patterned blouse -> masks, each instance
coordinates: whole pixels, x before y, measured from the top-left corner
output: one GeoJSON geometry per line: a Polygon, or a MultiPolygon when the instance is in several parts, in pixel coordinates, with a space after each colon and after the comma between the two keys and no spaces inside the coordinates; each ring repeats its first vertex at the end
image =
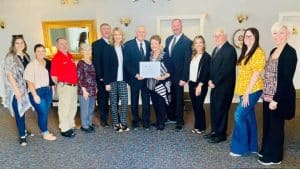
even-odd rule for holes
{"type": "Polygon", "coordinates": [[[17,55],[8,54],[5,58],[4,69],[5,79],[4,77],[5,93],[3,104],[4,102],[4,107],[7,107],[10,111],[11,115],[14,116],[14,110],[13,112],[12,102],[15,95],[12,87],[8,79],[8,74],[11,73],[16,82],[17,86],[22,94],[23,94],[22,97],[21,102],[18,102],[18,109],[20,117],[22,117],[25,113],[31,106],[28,95],[26,83],[23,77],[24,70],[26,66],[27,65],[22,63],[27,63],[30,61],[30,57],[26,55],[24,57],[22,61],[20,59],[17,55]]]}
{"type": "MultiPolygon", "coordinates": [[[[238,67],[239,68],[238,71],[237,82],[235,88],[235,93],[240,96],[245,94],[246,91],[250,83],[251,79],[252,76],[254,72],[263,72],[266,63],[265,54],[265,53],[262,48],[257,48],[253,55],[252,56],[249,60],[246,65],[244,64],[245,60],[244,58],[241,63],[238,67]]],[[[263,80],[261,76],[260,75],[257,81],[253,87],[251,91],[251,93],[253,93],[259,90],[262,90],[263,88],[263,80]]]]}
{"type": "MultiPolygon", "coordinates": [[[[157,80],[153,78],[149,78],[148,80],[147,78],[147,88],[150,90],[155,92],[159,95],[164,98],[166,104],[169,105],[170,101],[171,101],[171,97],[170,92],[171,82],[169,79],[161,81],[162,80],[157,80]]],[[[169,72],[168,71],[165,64],[164,63],[163,58],[165,54],[165,52],[161,52],[158,57],[157,59],[153,58],[152,53],[150,57],[150,61],[155,62],[157,62],[156,61],[161,63],[160,74],[162,76],[169,72]]]]}
{"type": "Polygon", "coordinates": [[[270,101],[274,98],[273,97],[275,94],[277,86],[277,80],[278,62],[278,58],[276,59],[272,59],[270,58],[267,62],[265,69],[264,79],[264,83],[263,98],[266,101],[270,101]]]}
{"type": "Polygon", "coordinates": [[[82,91],[81,87],[85,87],[90,96],[96,96],[97,87],[96,80],[96,74],[95,69],[93,65],[94,64],[88,64],[82,60],[80,60],[77,65],[78,84],[78,93],[79,95],[83,95],[83,91],[82,91]]]}

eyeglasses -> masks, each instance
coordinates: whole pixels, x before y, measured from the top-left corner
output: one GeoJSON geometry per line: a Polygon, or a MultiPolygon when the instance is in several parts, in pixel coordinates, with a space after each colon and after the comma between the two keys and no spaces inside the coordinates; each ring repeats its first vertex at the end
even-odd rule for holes
{"type": "Polygon", "coordinates": [[[245,37],[243,37],[249,39],[253,37],[252,35],[245,35],[245,37]]]}
{"type": "Polygon", "coordinates": [[[12,38],[15,39],[19,38],[23,38],[23,34],[18,34],[16,35],[12,35],[12,38]]]}

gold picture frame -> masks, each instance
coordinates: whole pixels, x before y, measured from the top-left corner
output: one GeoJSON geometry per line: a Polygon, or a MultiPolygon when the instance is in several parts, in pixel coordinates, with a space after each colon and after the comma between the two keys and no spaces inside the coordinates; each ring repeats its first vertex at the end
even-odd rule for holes
{"type": "MultiPolygon", "coordinates": [[[[97,39],[96,30],[96,25],[95,20],[61,20],[59,21],[44,21],[42,22],[44,41],[47,53],[48,58],[51,59],[56,52],[57,50],[55,46],[55,41],[57,37],[65,37],[60,34],[67,34],[69,38],[66,40],[70,39],[69,42],[70,45],[78,44],[79,38],[78,31],[84,32],[85,31],[87,35],[87,43],[91,44],[97,39]]],[[[81,54],[80,54],[78,48],[70,50],[70,52],[73,56],[75,60],[78,60],[82,58],[81,54]]]]}

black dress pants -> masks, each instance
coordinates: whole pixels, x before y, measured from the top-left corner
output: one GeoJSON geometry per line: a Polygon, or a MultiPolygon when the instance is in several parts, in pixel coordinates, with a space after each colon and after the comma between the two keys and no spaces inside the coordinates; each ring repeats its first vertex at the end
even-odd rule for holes
{"type": "Polygon", "coordinates": [[[227,134],[226,136],[228,117],[228,113],[230,106],[232,102],[233,94],[233,90],[225,93],[216,91],[217,90],[213,89],[211,91],[210,101],[211,113],[211,126],[212,132],[214,132],[215,133],[217,137],[226,138],[227,134]]]}
{"type": "Polygon", "coordinates": [[[142,102],[142,122],[144,126],[149,126],[150,122],[150,95],[145,82],[143,85],[132,85],[130,86],[131,96],[131,108],[133,120],[133,123],[137,123],[136,124],[140,121],[138,108],[139,104],[139,98],[140,92],[141,90],[142,102]]]}
{"type": "Polygon", "coordinates": [[[277,162],[282,161],[283,157],[284,136],[284,125],[285,121],[283,117],[281,117],[277,109],[273,110],[269,110],[269,102],[264,101],[263,104],[263,133],[261,150],[260,152],[263,156],[263,161],[268,162],[277,162]]]}
{"type": "Polygon", "coordinates": [[[100,111],[100,118],[102,122],[106,122],[108,121],[109,111],[108,98],[109,100],[109,93],[105,90],[105,86],[104,82],[100,81],[97,81],[97,86],[98,90],[97,97],[98,106],[100,111]]]}
{"type": "Polygon", "coordinates": [[[194,128],[199,130],[202,131],[206,130],[206,123],[205,112],[203,106],[206,95],[208,90],[207,85],[203,85],[201,91],[200,95],[198,96],[195,95],[195,91],[197,86],[198,86],[198,83],[192,82],[190,80],[189,85],[189,94],[191,99],[192,105],[194,112],[195,123],[194,124],[194,128]]]}
{"type": "Polygon", "coordinates": [[[168,119],[172,120],[176,120],[176,125],[179,126],[183,126],[184,124],[183,116],[184,108],[184,89],[183,87],[178,85],[179,84],[172,83],[171,88],[171,102],[168,109],[168,113],[167,115],[168,119]]]}
{"type": "Polygon", "coordinates": [[[154,91],[150,91],[151,98],[152,104],[154,108],[156,116],[156,122],[157,120],[156,125],[159,126],[164,126],[165,119],[166,117],[167,105],[164,98],[158,94],[154,91]]]}

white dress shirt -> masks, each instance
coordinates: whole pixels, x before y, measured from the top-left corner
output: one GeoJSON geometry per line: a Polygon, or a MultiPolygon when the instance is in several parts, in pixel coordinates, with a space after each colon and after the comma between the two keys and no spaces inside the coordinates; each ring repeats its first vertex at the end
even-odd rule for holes
{"type": "Polygon", "coordinates": [[[189,80],[193,82],[196,82],[197,81],[198,69],[200,60],[202,56],[202,54],[199,54],[197,55],[191,60],[189,74],[189,80]]]}
{"type": "Polygon", "coordinates": [[[117,77],[117,81],[123,81],[123,58],[122,47],[120,46],[116,46],[114,47],[118,58],[118,70],[117,77]]]}
{"type": "Polygon", "coordinates": [[[174,37],[176,37],[175,46],[176,44],[181,37],[182,35],[182,33],[176,36],[174,35],[170,43],[168,48],[169,50],[169,54],[171,54],[172,50],[171,52],[171,47],[173,43],[174,39],[174,37]]]}
{"type": "Polygon", "coordinates": [[[140,43],[142,43],[142,46],[145,56],[147,55],[146,51],[147,53],[146,48],[145,41],[143,40],[144,41],[140,41],[136,38],[137,45],[139,50],[140,50],[140,43]]]}

